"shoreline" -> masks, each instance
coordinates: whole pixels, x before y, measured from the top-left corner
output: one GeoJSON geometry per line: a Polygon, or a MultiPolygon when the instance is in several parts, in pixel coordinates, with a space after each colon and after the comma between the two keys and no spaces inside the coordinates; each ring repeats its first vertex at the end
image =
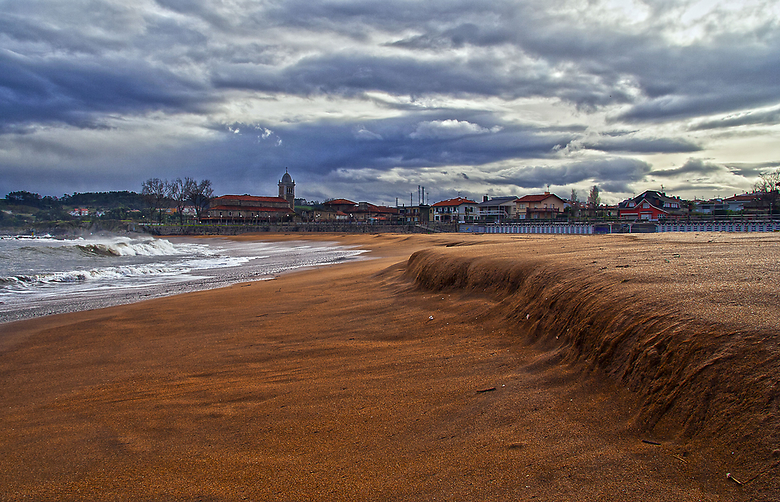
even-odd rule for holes
{"type": "MultiPolygon", "coordinates": [[[[158,283],[143,285],[133,285],[132,283],[113,289],[96,290],[67,295],[67,286],[62,287],[63,296],[39,298],[30,303],[12,305],[8,306],[0,303],[0,324],[59,314],[80,312],[136,303],[153,299],[199,291],[223,288],[237,283],[264,280],[272,280],[283,274],[296,271],[360,260],[360,255],[331,262],[300,266],[296,265],[281,271],[264,263],[260,264],[243,264],[239,266],[196,270],[176,278],[160,278],[158,283]]],[[[192,242],[204,238],[217,241],[222,240],[229,240],[222,236],[210,236],[197,238],[176,236],[162,236],[155,239],[166,239],[180,243],[192,242]]],[[[326,245],[334,245],[334,242],[318,241],[326,245]]],[[[304,239],[295,239],[288,242],[304,242],[304,239]]],[[[264,242],[274,242],[272,239],[264,242]]]]}
{"type": "MultiPolygon", "coordinates": [[[[105,309],[2,324],[1,379],[4,458],[0,472],[0,499],[79,500],[126,498],[185,500],[351,499],[428,500],[434,498],[580,500],[744,500],[776,497],[773,427],[778,423],[775,408],[744,392],[752,385],[771,393],[777,388],[776,355],[759,365],[757,341],[767,347],[777,343],[776,279],[772,273],[780,237],[746,240],[730,237],[540,236],[276,235],[277,240],[328,240],[368,246],[372,260],[284,275],[273,281],[252,282],[105,309]],[[578,341],[565,333],[573,312],[585,319],[617,303],[613,298],[627,299],[626,315],[653,314],[636,326],[638,336],[683,338],[689,326],[720,325],[710,344],[706,338],[687,340],[726,351],[700,370],[684,381],[710,385],[676,392],[709,392],[712,397],[693,430],[686,420],[684,399],[672,401],[654,425],[644,420],[655,406],[636,379],[603,359],[605,353],[621,354],[621,340],[578,341]],[[711,374],[723,362],[733,375],[711,374]]],[[[267,234],[234,238],[267,240],[267,234]]]]}

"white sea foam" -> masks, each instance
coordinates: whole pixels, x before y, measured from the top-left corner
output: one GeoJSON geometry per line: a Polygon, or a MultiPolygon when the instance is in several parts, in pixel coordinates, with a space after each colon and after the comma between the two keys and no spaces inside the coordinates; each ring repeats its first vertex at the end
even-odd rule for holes
{"type": "Polygon", "coordinates": [[[69,311],[134,301],[149,297],[221,286],[239,281],[264,279],[289,270],[336,263],[356,258],[365,251],[340,246],[324,244],[238,242],[219,239],[167,239],[116,237],[57,239],[50,237],[19,236],[12,238],[0,238],[0,322],[62,311],[69,311]]]}
{"type": "Polygon", "coordinates": [[[165,256],[183,254],[185,251],[177,249],[173,244],[165,240],[153,240],[155,241],[137,242],[127,241],[103,242],[84,244],[79,244],[78,247],[85,252],[92,252],[98,254],[105,254],[117,256],[165,256]]]}

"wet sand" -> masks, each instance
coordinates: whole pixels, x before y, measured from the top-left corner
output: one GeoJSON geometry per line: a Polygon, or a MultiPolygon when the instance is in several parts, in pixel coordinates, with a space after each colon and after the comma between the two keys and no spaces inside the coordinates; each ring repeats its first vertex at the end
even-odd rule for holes
{"type": "Polygon", "coordinates": [[[668,236],[487,236],[450,234],[426,236],[366,235],[259,235],[241,239],[322,239],[369,247],[373,259],[284,275],[279,278],[80,313],[72,313],[0,325],[0,500],[28,500],[771,500],[780,496],[776,478],[780,457],[778,432],[777,278],[773,271],[780,246],[779,236],[676,235],[668,236]],[[624,301],[614,324],[598,322],[624,301]]]}

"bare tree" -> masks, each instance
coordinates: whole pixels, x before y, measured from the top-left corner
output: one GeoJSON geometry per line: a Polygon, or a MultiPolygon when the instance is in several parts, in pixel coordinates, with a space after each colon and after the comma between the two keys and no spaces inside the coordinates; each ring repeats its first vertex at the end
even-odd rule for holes
{"type": "Polygon", "coordinates": [[[151,178],[143,182],[141,194],[149,206],[150,208],[150,216],[153,220],[156,211],[158,214],[158,221],[162,223],[162,208],[166,206],[168,195],[167,181],[163,181],[158,178],[151,178]]]}
{"type": "Polygon", "coordinates": [[[770,216],[777,204],[778,198],[780,194],[780,169],[775,170],[775,171],[767,173],[763,173],[759,176],[759,180],[754,184],[753,189],[758,195],[760,200],[765,203],[768,203],[770,210],[770,216]]]}
{"type": "Polygon", "coordinates": [[[200,222],[203,215],[209,207],[210,202],[213,195],[213,190],[211,186],[211,180],[205,179],[199,183],[194,179],[186,177],[183,184],[183,189],[186,199],[195,207],[197,220],[200,222]]]}
{"type": "Polygon", "coordinates": [[[180,177],[170,182],[166,182],[167,190],[167,194],[177,211],[180,221],[180,225],[184,225],[184,210],[188,198],[185,189],[185,184],[180,177]]]}

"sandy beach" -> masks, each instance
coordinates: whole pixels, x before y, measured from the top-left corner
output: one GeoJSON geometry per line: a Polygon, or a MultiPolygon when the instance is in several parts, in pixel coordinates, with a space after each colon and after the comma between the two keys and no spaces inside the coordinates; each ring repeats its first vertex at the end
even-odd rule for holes
{"type": "Polygon", "coordinates": [[[780,500],[780,424],[778,410],[780,391],[778,236],[712,234],[576,236],[398,235],[248,235],[236,239],[326,240],[371,249],[368,260],[282,275],[278,278],[96,310],[0,324],[0,500],[301,500],[480,500],[647,501],[780,500]]]}

